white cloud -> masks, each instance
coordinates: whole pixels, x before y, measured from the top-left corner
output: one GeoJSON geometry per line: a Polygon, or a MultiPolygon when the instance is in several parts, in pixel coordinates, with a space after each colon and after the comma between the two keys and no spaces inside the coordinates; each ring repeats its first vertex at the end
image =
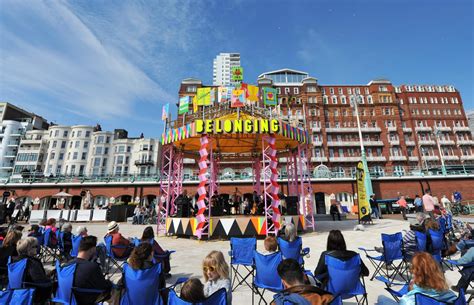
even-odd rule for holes
{"type": "Polygon", "coordinates": [[[160,0],[158,11],[149,9],[142,5],[130,2],[117,7],[106,5],[111,8],[96,15],[96,10],[80,8],[64,2],[42,2],[38,1],[22,2],[11,1],[1,3],[0,24],[1,53],[0,58],[0,99],[15,103],[17,99],[24,106],[37,107],[36,103],[49,104],[47,112],[56,111],[67,111],[79,115],[101,119],[107,119],[130,116],[134,112],[136,104],[142,102],[152,102],[161,103],[176,100],[176,87],[169,93],[163,85],[172,75],[168,74],[180,59],[175,52],[168,52],[174,49],[184,53],[189,52],[191,46],[198,39],[191,30],[200,28],[188,15],[192,9],[190,5],[178,5],[173,1],[164,3],[160,0]]]}

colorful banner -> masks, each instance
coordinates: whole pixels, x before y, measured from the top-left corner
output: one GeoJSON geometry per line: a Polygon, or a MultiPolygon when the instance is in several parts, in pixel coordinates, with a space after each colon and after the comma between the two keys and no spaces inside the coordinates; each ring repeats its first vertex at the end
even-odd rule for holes
{"type": "Polygon", "coordinates": [[[198,111],[197,96],[194,96],[192,101],[193,105],[193,113],[197,113],[198,111]]]}
{"type": "Polygon", "coordinates": [[[236,108],[240,107],[244,107],[245,101],[245,91],[243,90],[233,90],[232,93],[231,107],[236,108]]]}
{"type": "Polygon", "coordinates": [[[365,174],[363,163],[359,162],[357,165],[356,177],[357,179],[357,187],[358,205],[358,209],[359,221],[371,221],[370,212],[370,205],[367,197],[365,185],[365,178],[366,172],[365,174]]]}
{"type": "Polygon", "coordinates": [[[263,119],[245,120],[198,120],[181,127],[168,129],[161,137],[161,143],[163,145],[197,136],[205,133],[209,134],[214,133],[220,134],[225,133],[258,133],[262,134],[275,133],[303,144],[309,144],[309,135],[307,131],[297,127],[293,127],[288,124],[276,119],[270,120],[263,119]]]}
{"type": "Polygon", "coordinates": [[[263,97],[264,105],[275,106],[277,105],[277,90],[273,88],[264,87],[263,90],[263,97]]]}
{"type": "Polygon", "coordinates": [[[233,88],[231,87],[219,87],[218,90],[218,102],[221,103],[230,101],[232,97],[232,92],[233,88]]]}
{"type": "Polygon", "coordinates": [[[179,114],[183,114],[187,113],[189,109],[190,97],[191,96],[187,96],[180,98],[179,103],[178,115],[179,114]]]}
{"type": "Polygon", "coordinates": [[[237,82],[241,82],[243,79],[243,68],[239,66],[235,66],[237,67],[232,67],[232,80],[237,82]]]}
{"type": "Polygon", "coordinates": [[[217,96],[216,95],[218,94],[216,94],[218,90],[218,88],[212,88],[210,92],[210,101],[211,105],[215,105],[214,104],[216,101],[217,96]]]}
{"type": "Polygon", "coordinates": [[[200,106],[206,106],[211,105],[211,88],[209,87],[205,88],[198,88],[197,91],[197,105],[200,106]]]}
{"type": "Polygon", "coordinates": [[[258,102],[259,100],[259,88],[258,86],[248,85],[247,88],[247,100],[253,102],[258,102]]]}
{"type": "Polygon", "coordinates": [[[169,103],[168,103],[162,106],[162,120],[164,121],[169,118],[169,103]]]}
{"type": "Polygon", "coordinates": [[[196,204],[198,208],[196,215],[197,227],[195,233],[196,236],[200,239],[202,235],[203,231],[208,220],[205,215],[207,208],[206,201],[208,198],[206,189],[207,179],[207,161],[208,153],[207,149],[209,142],[207,135],[202,135],[200,141],[201,146],[199,151],[200,159],[198,163],[199,167],[199,181],[198,192],[199,196],[196,204]]]}

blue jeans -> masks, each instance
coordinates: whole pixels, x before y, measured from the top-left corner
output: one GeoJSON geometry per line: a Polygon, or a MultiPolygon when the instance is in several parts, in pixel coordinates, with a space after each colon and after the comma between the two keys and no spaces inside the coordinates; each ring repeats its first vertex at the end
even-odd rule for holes
{"type": "Polygon", "coordinates": [[[372,213],[374,220],[375,218],[378,219],[380,218],[380,215],[378,207],[372,207],[372,213]]]}
{"type": "Polygon", "coordinates": [[[474,247],[474,240],[470,239],[472,240],[461,240],[456,246],[457,249],[463,253],[465,252],[472,247],[474,247]]]}

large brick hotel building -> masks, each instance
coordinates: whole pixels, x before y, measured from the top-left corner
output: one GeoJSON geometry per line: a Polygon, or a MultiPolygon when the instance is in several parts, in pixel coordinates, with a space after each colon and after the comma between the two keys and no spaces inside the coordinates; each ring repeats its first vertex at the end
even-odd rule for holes
{"type": "MultiPolygon", "coordinates": [[[[323,85],[305,72],[288,69],[282,69],[261,74],[257,81],[259,87],[272,87],[277,88],[281,112],[292,120],[298,120],[305,123],[310,132],[313,148],[311,161],[314,169],[322,164],[330,169],[332,177],[350,177],[355,171],[356,163],[360,161],[361,151],[356,118],[352,102],[357,101],[364,145],[366,151],[369,168],[373,176],[393,176],[415,175],[425,170],[435,174],[441,171],[441,157],[448,169],[470,168],[474,163],[474,142],[469,128],[460,93],[452,85],[404,85],[396,86],[388,80],[382,79],[373,80],[365,85],[323,85]]],[[[195,95],[196,89],[203,86],[199,79],[186,79],[181,82],[179,96],[195,95]]],[[[226,169],[238,175],[250,170],[244,164],[234,165],[230,161],[227,165],[223,164],[225,174],[226,169]]],[[[191,169],[184,169],[190,175],[194,175],[191,169]]]]}

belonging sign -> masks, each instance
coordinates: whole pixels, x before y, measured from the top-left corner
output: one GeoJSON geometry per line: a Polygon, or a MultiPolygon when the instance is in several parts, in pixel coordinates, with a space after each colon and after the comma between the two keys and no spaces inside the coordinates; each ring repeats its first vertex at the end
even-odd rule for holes
{"type": "Polygon", "coordinates": [[[237,119],[235,120],[196,120],[196,132],[199,134],[207,134],[214,133],[218,134],[227,133],[280,133],[280,124],[279,120],[274,119],[270,120],[266,119],[261,119],[247,120],[237,119]]]}

